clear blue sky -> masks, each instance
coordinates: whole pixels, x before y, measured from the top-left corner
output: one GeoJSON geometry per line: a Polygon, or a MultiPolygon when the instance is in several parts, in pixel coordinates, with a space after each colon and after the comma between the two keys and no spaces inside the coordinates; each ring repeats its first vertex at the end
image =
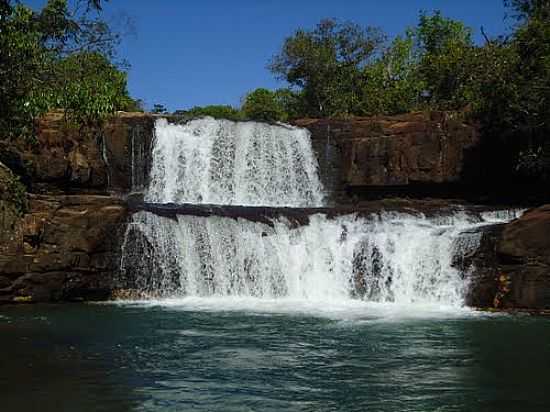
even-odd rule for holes
{"type": "MultiPolygon", "coordinates": [[[[154,103],[162,103],[172,110],[188,108],[195,105],[218,104],[238,105],[246,92],[258,87],[276,88],[281,86],[266,68],[267,62],[279,49],[284,39],[299,27],[312,28],[321,18],[330,17],[381,27],[390,37],[417,23],[419,11],[441,10],[446,16],[461,20],[474,29],[477,41],[481,37],[479,29],[482,25],[489,35],[503,34],[508,24],[504,19],[505,11],[502,0],[187,0],[111,0],[103,9],[109,17],[125,13],[134,21],[135,34],[124,39],[120,52],[132,66],[129,73],[129,88],[133,97],[143,99],[149,107],[154,103]]],[[[46,0],[29,0],[23,2],[34,7],[43,5],[46,0]]]]}

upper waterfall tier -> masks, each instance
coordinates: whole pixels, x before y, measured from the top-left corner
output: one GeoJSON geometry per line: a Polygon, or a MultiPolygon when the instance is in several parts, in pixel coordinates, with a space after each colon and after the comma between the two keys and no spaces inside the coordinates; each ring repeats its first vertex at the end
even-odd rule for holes
{"type": "Polygon", "coordinates": [[[216,120],[208,117],[190,121],[183,125],[170,124],[164,118],[156,121],[156,134],[149,185],[145,197],[147,201],[161,203],[192,203],[238,205],[290,206],[321,206],[323,202],[323,191],[318,175],[318,164],[312,150],[309,132],[303,129],[282,125],[272,125],[254,122],[236,122],[225,120],[216,120]]]}

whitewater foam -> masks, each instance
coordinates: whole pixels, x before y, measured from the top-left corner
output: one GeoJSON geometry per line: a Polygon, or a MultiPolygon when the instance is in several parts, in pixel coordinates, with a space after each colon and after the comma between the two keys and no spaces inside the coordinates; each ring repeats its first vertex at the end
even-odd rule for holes
{"type": "Polygon", "coordinates": [[[478,247],[480,235],[471,229],[490,223],[460,212],[442,219],[396,213],[373,215],[367,218],[352,215],[329,219],[323,215],[311,216],[309,224],[296,228],[284,219],[273,220],[272,225],[222,217],[179,216],[177,222],[145,211],[134,215],[126,235],[122,264],[122,271],[126,279],[134,279],[132,287],[153,298],[228,298],[286,299],[291,301],[320,302],[329,305],[355,300],[386,303],[455,306],[463,306],[468,277],[453,265],[456,254],[464,255],[478,247]]]}
{"type": "Polygon", "coordinates": [[[273,125],[255,122],[235,122],[207,117],[190,121],[182,125],[171,124],[165,119],[159,119],[156,123],[152,165],[149,184],[145,196],[146,201],[157,203],[182,203],[205,204],[311,207],[322,205],[324,196],[318,173],[318,164],[311,147],[310,135],[307,130],[286,125],[273,125]]]}

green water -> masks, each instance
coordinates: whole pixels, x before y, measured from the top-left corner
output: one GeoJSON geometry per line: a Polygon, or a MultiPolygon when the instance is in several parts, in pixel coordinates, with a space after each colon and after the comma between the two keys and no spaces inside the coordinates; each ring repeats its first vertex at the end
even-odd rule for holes
{"type": "Polygon", "coordinates": [[[412,316],[413,309],[394,310],[386,308],[353,307],[336,309],[308,307],[292,311],[291,305],[253,306],[221,306],[217,311],[215,303],[202,305],[196,303],[180,305],[84,305],[5,307],[0,312],[0,411],[362,411],[550,411],[550,319],[522,316],[491,316],[469,313],[422,313],[412,316]]]}

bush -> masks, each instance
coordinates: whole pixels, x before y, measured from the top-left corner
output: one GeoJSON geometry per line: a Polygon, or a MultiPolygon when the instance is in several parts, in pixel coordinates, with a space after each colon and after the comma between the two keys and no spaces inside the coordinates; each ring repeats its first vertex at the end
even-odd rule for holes
{"type": "Polygon", "coordinates": [[[178,113],[191,118],[201,117],[208,116],[218,119],[239,120],[243,120],[242,113],[238,110],[228,105],[209,105],[207,106],[196,106],[188,110],[184,111],[178,111],[178,113]]]}
{"type": "Polygon", "coordinates": [[[101,54],[93,52],[75,54],[59,61],[54,68],[57,80],[52,89],[52,100],[53,106],[63,108],[67,114],[67,118],[78,125],[93,126],[99,126],[110,115],[119,110],[126,110],[134,102],[129,98],[126,86],[126,74],[120,71],[115,67],[101,54]]]}
{"type": "Polygon", "coordinates": [[[0,62],[0,126],[7,137],[32,136],[34,119],[52,109],[61,109],[65,111],[68,119],[81,126],[99,124],[108,116],[116,111],[135,107],[135,102],[129,97],[126,87],[126,73],[113,63],[114,50],[120,39],[96,14],[100,1],[92,2],[92,7],[69,9],[67,0],[48,0],[42,11],[36,12],[16,1],[13,7],[12,2],[3,0],[0,4],[0,48],[2,55],[0,62]]]}
{"type": "Polygon", "coordinates": [[[287,120],[288,116],[285,112],[284,108],[276,93],[264,88],[258,88],[247,95],[242,106],[241,110],[244,116],[248,119],[267,122],[283,121],[287,120]]]}

